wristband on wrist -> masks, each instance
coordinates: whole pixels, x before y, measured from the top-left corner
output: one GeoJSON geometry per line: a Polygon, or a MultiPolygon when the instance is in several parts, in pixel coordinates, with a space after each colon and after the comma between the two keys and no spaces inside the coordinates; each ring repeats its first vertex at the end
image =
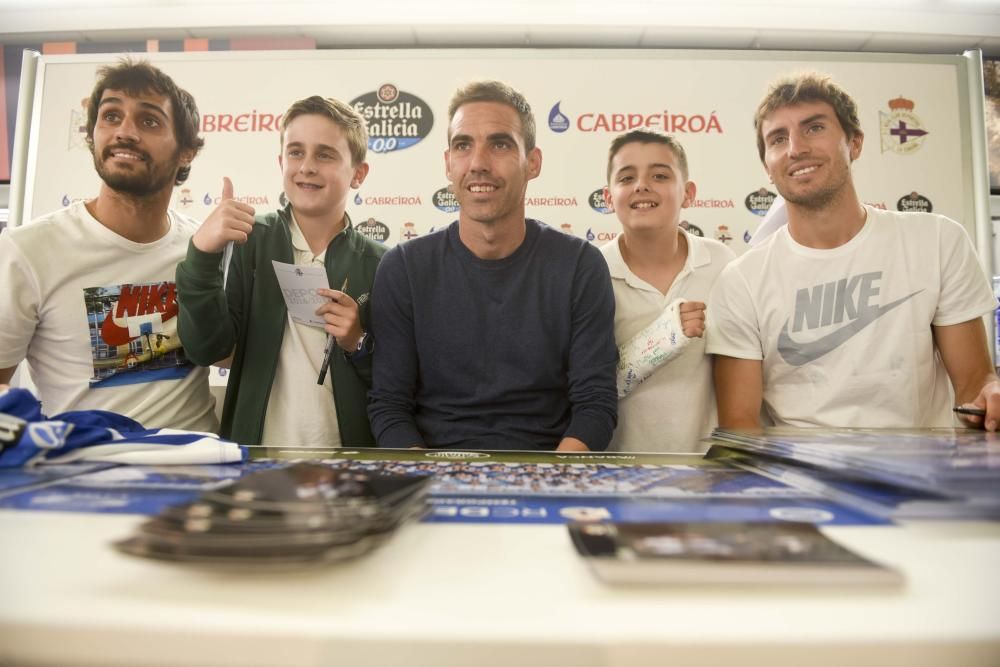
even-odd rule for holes
{"type": "Polygon", "coordinates": [[[345,352],[345,356],[348,358],[359,358],[372,353],[374,341],[367,331],[364,331],[359,339],[355,349],[349,352],[345,352]]]}

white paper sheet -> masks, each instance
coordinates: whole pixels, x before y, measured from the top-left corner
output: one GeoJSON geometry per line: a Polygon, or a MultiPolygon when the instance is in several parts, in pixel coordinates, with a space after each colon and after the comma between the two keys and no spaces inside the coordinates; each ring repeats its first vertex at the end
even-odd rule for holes
{"type": "Polygon", "coordinates": [[[317,293],[317,289],[330,287],[324,266],[300,266],[271,260],[289,313],[296,322],[318,327],[324,326],[325,321],[315,314],[316,309],[329,300],[317,293]]]}

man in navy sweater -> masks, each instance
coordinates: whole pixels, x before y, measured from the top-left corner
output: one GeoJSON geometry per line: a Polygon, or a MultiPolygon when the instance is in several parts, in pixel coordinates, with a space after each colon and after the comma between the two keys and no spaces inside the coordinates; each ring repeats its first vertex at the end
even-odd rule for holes
{"type": "Polygon", "coordinates": [[[541,173],[542,153],[535,145],[535,121],[523,95],[501,82],[471,82],[457,91],[449,104],[448,149],[444,153],[447,178],[460,207],[459,220],[437,232],[408,241],[385,253],[372,290],[373,330],[377,332],[379,353],[375,359],[369,415],[378,446],[384,447],[582,451],[606,449],[616,424],[617,413],[614,299],[608,268],[599,251],[588,243],[525,217],[526,184],[541,173]]]}

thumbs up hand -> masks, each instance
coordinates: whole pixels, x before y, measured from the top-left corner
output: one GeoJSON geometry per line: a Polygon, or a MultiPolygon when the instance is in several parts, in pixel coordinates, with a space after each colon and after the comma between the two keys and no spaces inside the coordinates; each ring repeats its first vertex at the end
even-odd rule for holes
{"type": "Polygon", "coordinates": [[[235,200],[232,182],[228,177],[223,177],[222,199],[219,204],[205,220],[195,234],[192,240],[196,248],[207,253],[221,253],[228,242],[245,243],[252,230],[255,212],[253,207],[235,200]]]}

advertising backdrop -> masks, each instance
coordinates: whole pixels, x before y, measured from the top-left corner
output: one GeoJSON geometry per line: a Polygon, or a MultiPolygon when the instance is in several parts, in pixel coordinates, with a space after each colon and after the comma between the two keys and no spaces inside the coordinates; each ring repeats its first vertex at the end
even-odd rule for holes
{"type": "MultiPolygon", "coordinates": [[[[456,87],[475,78],[498,78],[523,90],[535,113],[543,162],[541,176],[528,185],[527,214],[599,245],[615,238],[621,228],[602,200],[608,144],[620,132],[642,126],[676,134],[688,151],[691,177],[699,188],[694,205],[683,212],[682,220],[693,233],[723,240],[741,254],[769,207],[775,191],[759,163],[752,123],[753,113],[769,82],[781,75],[812,68],[830,74],[858,100],[865,140],[862,156],[853,168],[863,201],[880,208],[939,212],[963,222],[981,250],[983,231],[977,231],[977,197],[986,197],[985,154],[972,148],[985,143],[969,93],[971,59],[965,56],[608,50],[461,50],[301,51],[167,53],[140,54],[164,69],[198,100],[206,144],[187,182],[175,190],[173,207],[202,220],[219,200],[223,175],[233,178],[237,197],[264,211],[281,205],[278,128],[282,112],[293,100],[318,93],[351,102],[369,121],[371,174],[347,207],[361,231],[391,246],[448,224],[457,217],[454,199],[447,193],[443,157],[446,145],[448,100],[456,87]]],[[[17,224],[96,193],[99,184],[84,140],[85,104],[99,66],[117,60],[115,55],[38,56],[30,97],[30,114],[21,113],[15,150],[12,189],[12,223],[17,224]]],[[[979,224],[989,239],[988,216],[979,224]]]]}

